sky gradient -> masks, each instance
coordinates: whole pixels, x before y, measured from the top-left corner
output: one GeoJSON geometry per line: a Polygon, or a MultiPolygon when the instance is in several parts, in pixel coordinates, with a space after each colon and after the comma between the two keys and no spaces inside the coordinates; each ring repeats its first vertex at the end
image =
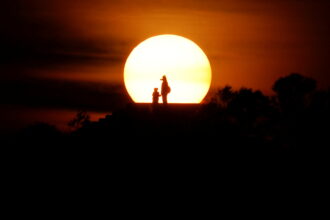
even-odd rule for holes
{"type": "Polygon", "coordinates": [[[247,87],[261,90],[267,94],[271,94],[271,87],[275,80],[292,72],[296,72],[315,78],[322,89],[330,85],[329,67],[330,35],[329,1],[321,0],[279,0],[275,1],[259,0],[202,0],[162,0],[158,1],[136,0],[92,0],[17,0],[2,2],[0,23],[1,33],[0,39],[2,57],[0,61],[1,87],[2,100],[8,100],[4,104],[24,104],[21,100],[29,100],[40,105],[49,105],[48,101],[41,102],[37,100],[56,100],[50,103],[65,107],[71,102],[80,103],[75,97],[62,101],[67,94],[81,94],[92,89],[98,91],[108,90],[115,87],[114,94],[118,94],[118,87],[123,87],[123,70],[125,61],[132,49],[142,41],[152,36],[162,34],[176,34],[191,39],[203,49],[211,63],[213,73],[212,89],[231,84],[234,88],[247,87]],[[66,86],[62,91],[63,85],[76,84],[72,87],[66,86]],[[36,99],[34,94],[39,94],[36,99]]]}

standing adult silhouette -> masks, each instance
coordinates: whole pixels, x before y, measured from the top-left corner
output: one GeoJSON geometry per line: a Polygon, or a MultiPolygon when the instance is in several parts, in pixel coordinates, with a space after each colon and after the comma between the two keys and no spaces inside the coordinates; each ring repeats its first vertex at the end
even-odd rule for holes
{"type": "Polygon", "coordinates": [[[161,91],[162,100],[164,105],[168,104],[167,103],[167,98],[168,92],[169,94],[171,90],[168,84],[168,83],[167,79],[165,75],[164,74],[161,80],[164,82],[162,82],[161,91]]]}

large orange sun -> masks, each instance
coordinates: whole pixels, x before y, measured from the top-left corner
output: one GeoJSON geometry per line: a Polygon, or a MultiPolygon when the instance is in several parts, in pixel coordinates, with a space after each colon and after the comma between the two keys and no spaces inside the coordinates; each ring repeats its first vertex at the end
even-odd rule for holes
{"type": "Polygon", "coordinates": [[[166,75],[171,91],[168,96],[168,103],[200,103],[206,95],[210,87],[212,74],[210,63],[207,57],[200,47],[189,39],[175,35],[159,35],[147,39],[134,48],[127,59],[124,70],[124,80],[126,88],[133,101],[139,103],[148,103],[152,102],[152,94],[155,87],[160,89],[162,76],[166,75]]]}

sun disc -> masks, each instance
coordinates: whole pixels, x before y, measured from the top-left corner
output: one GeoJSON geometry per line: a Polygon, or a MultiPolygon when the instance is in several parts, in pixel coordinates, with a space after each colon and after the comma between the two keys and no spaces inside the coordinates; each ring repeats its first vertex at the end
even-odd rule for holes
{"type": "Polygon", "coordinates": [[[126,88],[133,101],[139,103],[150,103],[152,100],[152,93],[155,87],[161,89],[161,77],[166,74],[171,91],[168,96],[168,103],[200,103],[208,92],[211,82],[211,67],[208,58],[199,46],[192,41],[180,36],[174,35],[159,35],[147,39],[134,48],[127,59],[124,70],[124,80],[126,88]]]}

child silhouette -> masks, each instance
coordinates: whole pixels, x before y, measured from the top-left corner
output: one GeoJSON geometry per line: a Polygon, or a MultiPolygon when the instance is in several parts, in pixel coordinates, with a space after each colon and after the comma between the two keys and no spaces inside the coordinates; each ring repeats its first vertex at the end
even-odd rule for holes
{"type": "Polygon", "coordinates": [[[155,105],[157,105],[159,101],[159,97],[161,96],[158,91],[158,88],[154,88],[154,91],[152,95],[153,99],[153,102],[151,102],[155,105]]]}

